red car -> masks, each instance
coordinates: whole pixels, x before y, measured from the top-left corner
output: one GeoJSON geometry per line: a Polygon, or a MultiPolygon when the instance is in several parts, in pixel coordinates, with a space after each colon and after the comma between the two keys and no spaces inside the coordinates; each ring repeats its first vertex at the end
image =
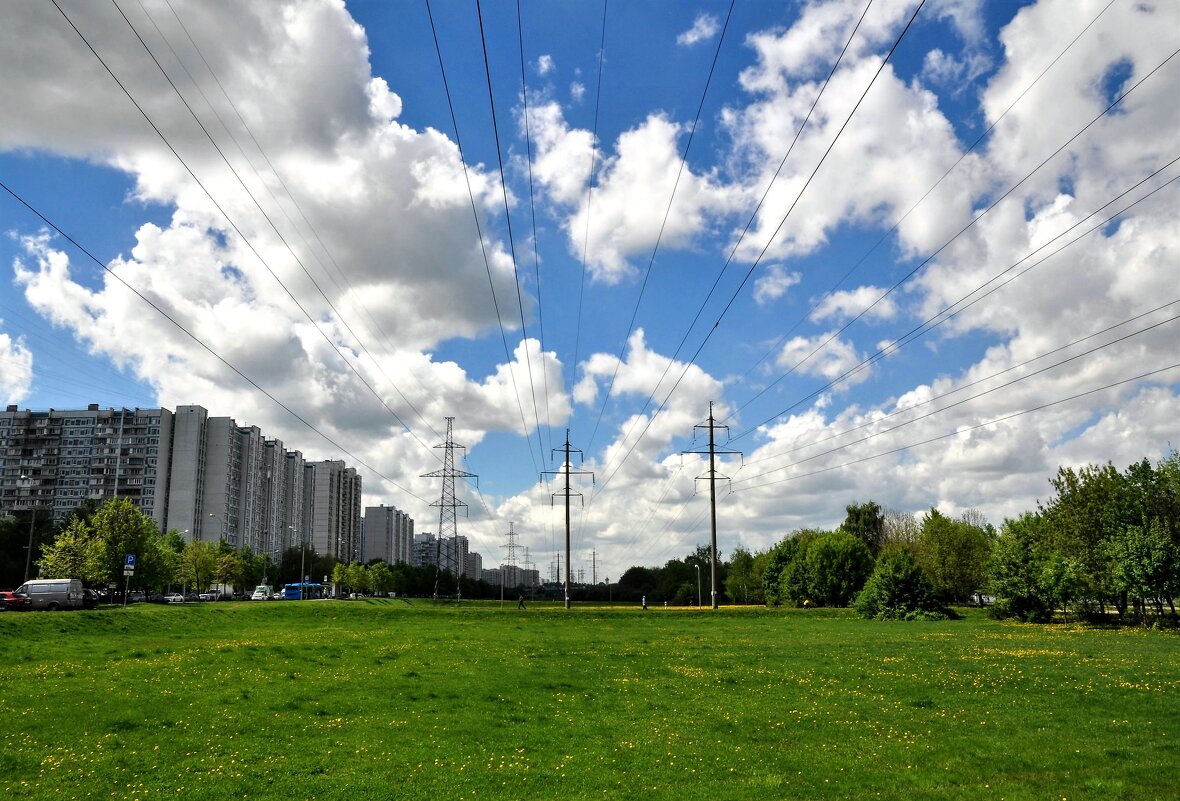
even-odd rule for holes
{"type": "Polygon", "coordinates": [[[17,611],[26,610],[31,607],[31,601],[26,595],[9,591],[0,591],[0,607],[5,611],[17,611]]]}

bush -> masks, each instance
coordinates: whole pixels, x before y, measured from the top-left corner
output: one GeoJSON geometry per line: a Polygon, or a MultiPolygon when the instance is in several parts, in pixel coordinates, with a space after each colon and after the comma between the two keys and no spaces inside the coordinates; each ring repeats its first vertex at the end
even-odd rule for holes
{"type": "Polygon", "coordinates": [[[856,600],[856,610],[864,618],[910,620],[939,620],[948,618],[948,611],[939,603],[933,584],[916,562],[909,548],[901,548],[884,553],[856,600]]]}

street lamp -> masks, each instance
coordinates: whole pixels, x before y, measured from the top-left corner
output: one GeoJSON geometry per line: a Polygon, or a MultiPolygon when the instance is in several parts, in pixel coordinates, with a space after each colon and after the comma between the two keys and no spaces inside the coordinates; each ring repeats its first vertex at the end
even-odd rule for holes
{"type": "MultiPolygon", "coordinates": [[[[36,507],[35,503],[31,503],[31,514],[26,559],[26,564],[24,574],[24,581],[27,582],[29,578],[31,563],[31,555],[33,544],[34,532],[36,513],[36,507]]],[[[29,482],[31,487],[31,477],[22,474],[21,479],[29,482]]],[[[32,501],[32,491],[30,487],[30,498],[32,501]]]]}
{"type": "Polygon", "coordinates": [[[698,589],[698,607],[702,606],[701,605],[701,582],[700,567],[699,563],[693,564],[696,569],[698,589]]]}

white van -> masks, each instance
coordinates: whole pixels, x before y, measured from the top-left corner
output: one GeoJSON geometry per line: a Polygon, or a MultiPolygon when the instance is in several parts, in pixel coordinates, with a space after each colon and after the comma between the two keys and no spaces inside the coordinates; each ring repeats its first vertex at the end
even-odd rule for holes
{"type": "Polygon", "coordinates": [[[267,585],[258,585],[252,594],[251,599],[254,600],[270,600],[273,594],[273,590],[271,586],[267,585]]]}
{"type": "Polygon", "coordinates": [[[29,580],[15,591],[27,595],[31,603],[30,609],[43,609],[54,610],[74,608],[81,608],[83,604],[83,588],[81,579],[47,579],[29,580]]]}

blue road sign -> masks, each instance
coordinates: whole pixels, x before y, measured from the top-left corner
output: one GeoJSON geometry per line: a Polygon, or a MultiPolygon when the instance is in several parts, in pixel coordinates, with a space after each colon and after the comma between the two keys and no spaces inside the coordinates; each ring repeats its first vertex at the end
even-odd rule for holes
{"type": "Polygon", "coordinates": [[[136,554],[125,554],[125,567],[134,567],[136,563],[136,554]]]}

